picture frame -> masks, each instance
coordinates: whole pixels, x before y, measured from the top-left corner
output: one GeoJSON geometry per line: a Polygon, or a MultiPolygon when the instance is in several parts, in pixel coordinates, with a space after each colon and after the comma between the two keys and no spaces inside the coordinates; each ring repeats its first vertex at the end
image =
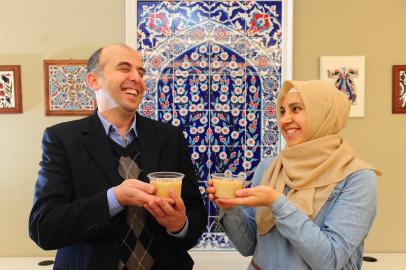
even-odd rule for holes
{"type": "Polygon", "coordinates": [[[0,65],[0,114],[17,113],[22,113],[22,104],[21,81],[21,70],[19,65],[0,65]]]}
{"type": "Polygon", "coordinates": [[[44,60],[44,87],[45,93],[44,97],[45,115],[50,116],[87,116],[94,112],[97,106],[95,96],[93,90],[90,89],[86,82],[87,68],[87,60],[44,60]]]}
{"type": "Polygon", "coordinates": [[[328,81],[335,85],[339,90],[344,92],[350,101],[351,105],[350,117],[364,117],[365,95],[365,56],[320,56],[320,79],[328,81]]]}
{"type": "Polygon", "coordinates": [[[398,114],[402,113],[406,113],[406,65],[393,65],[392,70],[392,77],[393,75],[392,82],[392,113],[398,114]]]}

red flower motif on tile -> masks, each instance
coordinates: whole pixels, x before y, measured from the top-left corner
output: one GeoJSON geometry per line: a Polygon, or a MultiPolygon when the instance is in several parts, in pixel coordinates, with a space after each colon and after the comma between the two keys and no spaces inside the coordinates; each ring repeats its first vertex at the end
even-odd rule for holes
{"type": "Polygon", "coordinates": [[[272,115],[273,117],[276,113],[276,108],[274,106],[268,105],[267,107],[266,105],[265,112],[266,114],[271,117],[272,115]]]}
{"type": "Polygon", "coordinates": [[[227,31],[223,28],[221,28],[217,30],[216,35],[217,33],[217,38],[220,40],[222,40],[226,38],[228,34],[227,35],[227,31]]]}
{"type": "Polygon", "coordinates": [[[161,33],[165,36],[169,36],[171,35],[171,31],[169,27],[169,22],[167,16],[167,14],[163,13],[152,13],[149,17],[148,25],[149,27],[150,28],[157,31],[161,33]]]}
{"type": "Polygon", "coordinates": [[[268,67],[268,60],[266,56],[260,56],[258,61],[258,65],[262,68],[266,67],[267,65],[268,67]]]}
{"type": "Polygon", "coordinates": [[[148,117],[151,117],[152,113],[153,115],[154,109],[153,107],[149,105],[145,105],[143,109],[144,115],[148,117]]]}
{"type": "Polygon", "coordinates": [[[158,67],[161,65],[161,58],[158,56],[157,56],[153,58],[151,64],[153,65],[151,66],[158,67]]]}
{"type": "Polygon", "coordinates": [[[270,25],[270,18],[268,14],[264,13],[254,13],[253,18],[251,19],[249,28],[247,32],[248,35],[254,35],[258,32],[263,31],[269,29],[270,25]]]}

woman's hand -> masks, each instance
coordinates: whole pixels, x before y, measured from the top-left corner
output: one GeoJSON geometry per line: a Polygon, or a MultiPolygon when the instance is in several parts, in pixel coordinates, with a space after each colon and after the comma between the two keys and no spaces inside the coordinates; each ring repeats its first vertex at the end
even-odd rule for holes
{"type": "Polygon", "coordinates": [[[252,188],[242,189],[236,191],[236,198],[228,199],[217,199],[218,202],[229,206],[240,205],[248,207],[268,206],[272,206],[272,204],[282,195],[272,187],[263,185],[260,185],[252,188]]]}
{"type": "Polygon", "coordinates": [[[223,203],[221,198],[215,198],[214,194],[215,192],[216,191],[214,186],[213,185],[213,180],[211,179],[209,180],[208,181],[208,186],[207,190],[208,196],[210,200],[211,201],[216,203],[216,205],[223,209],[229,209],[235,206],[235,205],[230,204],[226,203],[223,203]]]}

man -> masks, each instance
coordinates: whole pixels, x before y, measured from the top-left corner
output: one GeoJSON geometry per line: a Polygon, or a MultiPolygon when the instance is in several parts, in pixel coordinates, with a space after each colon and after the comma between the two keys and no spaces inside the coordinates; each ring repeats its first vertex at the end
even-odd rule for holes
{"type": "Polygon", "coordinates": [[[144,71],[140,55],[128,46],[119,44],[105,47],[96,51],[88,61],[87,83],[95,91],[98,108],[94,114],[83,119],[59,124],[45,130],[42,143],[43,151],[39,177],[35,187],[34,202],[29,221],[30,237],[43,249],[58,249],[54,269],[82,270],[87,269],[104,270],[131,269],[192,269],[193,261],[186,251],[196,244],[206,225],[207,218],[199,191],[196,177],[183,134],[178,128],[143,117],[136,112],[145,92],[144,71]],[[163,199],[154,196],[155,189],[148,181],[146,175],[155,171],[175,171],[185,174],[181,195],[171,191],[170,198],[163,199]]]}

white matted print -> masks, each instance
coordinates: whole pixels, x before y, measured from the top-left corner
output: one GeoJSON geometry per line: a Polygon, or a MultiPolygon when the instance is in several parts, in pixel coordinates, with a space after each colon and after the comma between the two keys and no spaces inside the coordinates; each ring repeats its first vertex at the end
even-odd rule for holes
{"type": "Polygon", "coordinates": [[[365,56],[320,56],[320,79],[329,81],[335,85],[339,90],[345,93],[351,103],[351,108],[350,117],[364,117],[365,85],[365,56]]]}

